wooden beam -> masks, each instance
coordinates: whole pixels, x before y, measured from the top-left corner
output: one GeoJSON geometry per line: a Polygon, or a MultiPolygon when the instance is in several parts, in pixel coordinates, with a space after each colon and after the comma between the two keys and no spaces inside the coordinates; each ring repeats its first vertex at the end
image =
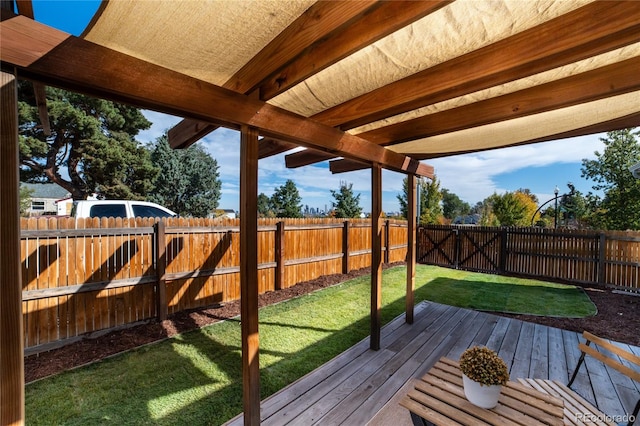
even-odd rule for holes
{"type": "Polygon", "coordinates": [[[414,307],[415,303],[414,296],[415,283],[416,265],[416,193],[417,184],[415,175],[408,174],[407,179],[408,196],[407,203],[407,250],[406,263],[407,267],[406,280],[406,292],[405,321],[409,324],[413,324],[414,318],[414,307]]]}
{"type": "Polygon", "coordinates": [[[0,72],[0,108],[3,112],[0,116],[0,184],[2,188],[0,195],[0,266],[0,375],[0,425],[15,425],[24,424],[24,390],[23,331],[21,274],[19,200],[19,152],[18,129],[17,81],[13,74],[0,72]]]}
{"type": "MultiPolygon", "coordinates": [[[[270,73],[275,72],[303,50],[306,45],[311,44],[337,29],[350,22],[369,8],[375,5],[371,0],[348,2],[319,2],[313,5],[263,49],[222,86],[243,94],[247,94],[253,91],[270,73]]],[[[169,145],[175,148],[186,148],[219,127],[216,123],[203,122],[186,118],[168,131],[169,145]]]]}
{"type": "MultiPolygon", "coordinates": [[[[278,36],[223,86],[242,93],[247,93],[260,85],[260,99],[265,100],[271,99],[306,78],[337,62],[350,54],[449,3],[450,0],[429,1],[361,2],[317,2],[278,36]]],[[[187,146],[206,134],[188,132],[194,125],[187,119],[179,123],[175,132],[169,131],[169,141],[177,146],[187,146]]],[[[209,132],[215,130],[216,125],[204,124],[199,127],[207,128],[209,132]]]]}
{"type": "MultiPolygon", "coordinates": [[[[312,118],[326,124],[348,129],[387,117],[519,79],[555,68],[640,41],[640,7],[638,3],[623,1],[611,2],[594,2],[567,14],[506,39],[430,68],[316,114],[312,118]]],[[[299,167],[326,160],[326,156],[319,153],[314,156],[311,152],[304,155],[300,153],[292,154],[288,160],[299,167]]]]}
{"type": "Polygon", "coordinates": [[[260,382],[259,359],[258,304],[258,219],[257,210],[258,166],[258,130],[242,125],[241,134],[240,163],[240,274],[241,300],[242,367],[243,375],[243,399],[244,425],[260,425],[260,382]]]}
{"type": "Polygon", "coordinates": [[[329,153],[315,150],[311,150],[307,149],[296,153],[285,155],[285,163],[287,168],[295,168],[318,162],[335,158],[335,156],[329,153]]]}
{"type": "Polygon", "coordinates": [[[536,74],[640,41],[640,3],[625,1],[595,2],[511,37],[430,68],[399,81],[370,92],[317,114],[311,117],[328,125],[349,129],[401,113],[536,74]]]}
{"type": "Polygon", "coordinates": [[[382,276],[382,175],[380,165],[374,164],[372,168],[372,183],[371,192],[372,196],[371,217],[372,247],[371,262],[371,302],[370,325],[370,348],[373,350],[379,350],[381,337],[381,314],[382,300],[381,296],[382,276]]]}
{"type": "Polygon", "coordinates": [[[333,33],[352,26],[366,13],[372,9],[378,7],[376,0],[357,0],[346,2],[319,2],[314,4],[247,63],[223,86],[241,93],[252,91],[271,74],[278,72],[281,68],[306,51],[308,47],[327,38],[333,33]]]}
{"type": "Polygon", "coordinates": [[[244,124],[258,129],[262,135],[317,149],[329,151],[336,155],[368,162],[380,162],[382,167],[401,172],[432,176],[433,169],[413,159],[378,146],[360,138],[266,103],[176,72],[69,35],[20,16],[14,16],[3,20],[0,28],[3,35],[3,45],[0,54],[4,66],[16,66],[20,77],[99,97],[171,114],[219,124],[238,129],[244,124]]]}
{"type": "Polygon", "coordinates": [[[277,140],[270,138],[262,138],[259,143],[259,150],[258,155],[259,159],[265,158],[285,152],[298,147],[298,145],[288,142],[277,140]]]}
{"type": "Polygon", "coordinates": [[[338,173],[342,173],[352,171],[367,169],[371,167],[371,165],[356,161],[348,159],[337,159],[329,162],[330,171],[334,174],[338,173]]]}
{"type": "Polygon", "coordinates": [[[367,140],[382,145],[394,144],[507,120],[567,107],[593,101],[611,96],[632,92],[640,89],[640,56],[627,60],[512,93],[421,117],[370,131],[359,135],[367,140]]]}
{"type": "MultiPolygon", "coordinates": [[[[50,122],[48,114],[46,97],[45,86],[34,81],[33,85],[36,103],[44,135],[49,137],[51,134],[50,122]]],[[[17,9],[19,14],[27,17],[34,20],[34,14],[32,2],[31,0],[16,0],[17,9]]]]}
{"type": "Polygon", "coordinates": [[[350,25],[311,44],[292,62],[272,75],[268,79],[260,88],[261,98],[265,100],[270,99],[287,90],[309,77],[357,51],[449,4],[452,0],[438,1],[402,1],[380,2],[376,8],[371,8],[356,21],[350,25]]]}
{"type": "Polygon", "coordinates": [[[529,144],[541,142],[551,141],[588,135],[607,132],[615,130],[620,130],[640,126],[640,112],[623,117],[573,130],[566,132],[558,133],[539,138],[531,139],[514,144],[499,147],[480,150],[471,150],[452,152],[427,154],[415,156],[420,159],[430,159],[475,152],[529,144]]]}

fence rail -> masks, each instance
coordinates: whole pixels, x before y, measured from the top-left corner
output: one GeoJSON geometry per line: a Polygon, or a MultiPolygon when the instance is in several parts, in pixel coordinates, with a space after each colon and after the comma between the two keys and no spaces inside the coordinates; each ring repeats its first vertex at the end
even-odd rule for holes
{"type": "Polygon", "coordinates": [[[561,230],[530,228],[499,228],[468,226],[428,226],[418,228],[417,258],[419,262],[479,272],[514,275],[576,283],[584,285],[596,285],[634,292],[640,292],[640,231],[615,231],[599,232],[576,230],[561,230]]]}
{"type": "MultiPolygon", "coordinates": [[[[27,355],[56,347],[92,333],[124,327],[168,314],[238,299],[240,290],[239,220],[185,219],[170,219],[159,222],[147,219],[71,219],[23,218],[21,235],[23,306],[25,349],[27,355]]],[[[284,288],[325,275],[343,273],[371,266],[371,225],[369,220],[285,219],[260,219],[258,231],[258,288],[260,293],[284,288]]],[[[385,262],[405,261],[407,229],[404,221],[385,221],[383,231],[383,250],[385,262]]]]}

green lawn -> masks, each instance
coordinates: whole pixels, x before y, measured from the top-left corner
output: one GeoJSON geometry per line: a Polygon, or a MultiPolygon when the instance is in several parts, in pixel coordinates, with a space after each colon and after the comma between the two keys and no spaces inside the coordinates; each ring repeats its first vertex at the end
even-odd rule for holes
{"type": "MultiPolygon", "coordinates": [[[[191,332],[26,386],[26,410],[27,424],[88,424],[167,425],[178,424],[201,425],[221,424],[242,411],[240,324],[238,320],[230,320],[191,332]]],[[[366,337],[369,332],[369,276],[364,276],[308,295],[260,309],[260,343],[261,393],[264,398],[304,375],[366,337]]],[[[429,266],[418,265],[416,276],[416,303],[425,299],[461,306],[487,310],[500,310],[547,315],[582,316],[595,314],[595,307],[581,289],[536,281],[471,273],[429,266]]],[[[383,272],[382,319],[385,324],[404,311],[405,268],[393,268],[383,272]]]]}

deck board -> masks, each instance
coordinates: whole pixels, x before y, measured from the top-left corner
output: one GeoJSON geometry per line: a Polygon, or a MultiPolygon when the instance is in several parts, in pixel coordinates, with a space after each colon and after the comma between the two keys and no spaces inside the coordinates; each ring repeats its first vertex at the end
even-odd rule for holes
{"type": "MultiPolygon", "coordinates": [[[[440,357],[445,356],[455,359],[468,347],[474,345],[486,345],[499,353],[509,366],[512,379],[520,377],[551,378],[566,383],[580,355],[577,345],[581,338],[578,333],[562,330],[485,313],[426,302],[416,305],[414,325],[405,324],[403,314],[384,327],[381,334],[381,351],[369,350],[369,340],[365,339],[317,369],[261,402],[261,422],[266,425],[340,425],[389,425],[400,426],[412,424],[407,410],[398,404],[399,399],[411,386],[411,379],[424,375],[440,357]]],[[[586,368],[582,367],[573,388],[608,415],[621,415],[631,412],[640,392],[640,385],[630,380],[595,360],[587,358],[586,368]]],[[[244,420],[241,415],[230,421],[228,425],[242,425],[244,420]]],[[[619,343],[618,345],[639,354],[640,348],[619,343]]]]}

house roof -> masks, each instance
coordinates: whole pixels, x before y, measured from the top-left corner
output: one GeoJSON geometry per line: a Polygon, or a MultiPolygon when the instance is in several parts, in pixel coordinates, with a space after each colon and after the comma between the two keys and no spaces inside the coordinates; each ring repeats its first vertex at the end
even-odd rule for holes
{"type": "Polygon", "coordinates": [[[48,183],[21,183],[20,185],[27,188],[32,191],[31,198],[45,198],[58,200],[67,197],[71,194],[68,191],[56,184],[48,183]]]}
{"type": "Polygon", "coordinates": [[[640,122],[640,2],[630,1],[479,0],[435,1],[242,1],[215,0],[203,1],[104,2],[80,40],[38,24],[3,17],[2,65],[18,66],[18,75],[186,117],[170,134],[172,146],[186,146],[221,125],[236,128],[243,125],[256,126],[264,138],[262,157],[300,145],[310,149],[287,156],[287,166],[295,167],[330,158],[333,172],[351,170],[377,163],[394,170],[429,174],[433,171],[410,161],[632,127],[640,122]],[[88,76],[78,76],[72,69],[83,69],[88,76]]]}

